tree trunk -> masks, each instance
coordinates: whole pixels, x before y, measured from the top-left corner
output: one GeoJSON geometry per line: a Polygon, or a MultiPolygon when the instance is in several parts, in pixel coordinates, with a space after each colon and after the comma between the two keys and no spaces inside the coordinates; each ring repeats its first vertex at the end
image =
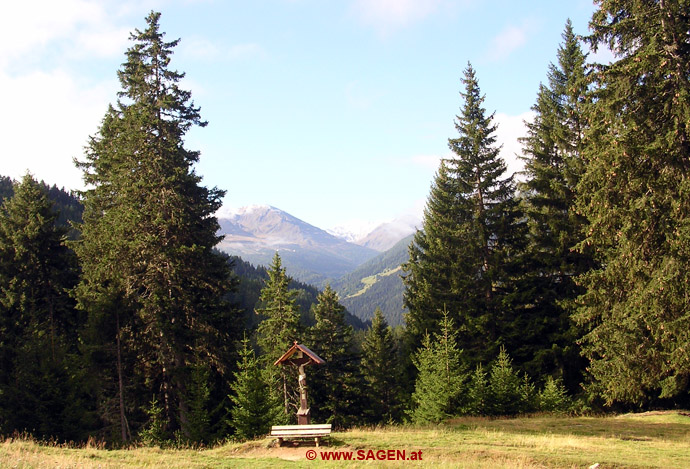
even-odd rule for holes
{"type": "Polygon", "coordinates": [[[119,312],[116,309],[116,345],[117,363],[118,385],[119,409],[120,415],[121,435],[123,443],[128,441],[127,423],[125,414],[123,377],[122,368],[121,353],[120,330],[119,312]]]}

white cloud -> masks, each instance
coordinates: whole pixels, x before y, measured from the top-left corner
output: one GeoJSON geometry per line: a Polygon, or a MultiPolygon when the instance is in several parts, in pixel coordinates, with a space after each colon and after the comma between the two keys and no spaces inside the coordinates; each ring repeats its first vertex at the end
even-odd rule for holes
{"type": "Polygon", "coordinates": [[[506,27],[497,35],[491,41],[487,54],[487,58],[492,61],[498,61],[506,58],[513,52],[526,44],[529,31],[533,26],[531,23],[526,21],[520,26],[511,25],[506,27]]]}
{"type": "Polygon", "coordinates": [[[20,76],[10,76],[0,71],[0,96],[5,112],[0,113],[0,128],[5,136],[4,140],[2,173],[17,179],[28,170],[40,179],[73,189],[82,188],[81,174],[72,161],[73,157],[81,158],[89,135],[94,134],[117,88],[115,80],[94,85],[79,83],[68,73],[60,69],[48,72],[36,71],[20,76]]]}
{"type": "Polygon", "coordinates": [[[517,156],[522,154],[522,145],[518,139],[526,135],[525,121],[532,121],[534,118],[534,111],[529,111],[516,116],[512,116],[502,113],[495,114],[495,121],[498,126],[496,134],[498,144],[502,146],[500,155],[506,162],[508,174],[513,174],[523,170],[524,166],[523,162],[517,156]]]}
{"type": "Polygon", "coordinates": [[[352,7],[355,14],[363,23],[372,26],[382,34],[387,34],[394,30],[405,27],[415,22],[419,22],[437,10],[441,4],[443,0],[355,0],[352,7]]]}
{"type": "MultiPolygon", "coordinates": [[[[116,27],[115,22],[120,12],[125,11],[119,2],[113,2],[89,0],[26,0],[19,2],[6,2],[0,17],[0,67],[4,67],[16,61],[23,60],[27,54],[35,54],[46,53],[46,47],[58,47],[70,56],[95,56],[100,57],[121,54],[129,36],[130,28],[116,27]]],[[[56,52],[51,48],[51,55],[56,52]]]]}
{"type": "MultiPolygon", "coordinates": [[[[512,174],[523,170],[523,163],[518,157],[522,152],[522,146],[518,139],[526,135],[526,128],[524,122],[533,120],[534,116],[534,111],[529,111],[518,115],[513,116],[503,113],[497,113],[494,117],[494,123],[497,124],[496,139],[496,145],[502,145],[500,156],[506,161],[507,169],[507,174],[512,174]]],[[[438,169],[442,158],[454,158],[453,154],[449,152],[443,155],[423,154],[412,156],[408,161],[415,165],[419,166],[426,169],[436,170],[438,169]]]]}

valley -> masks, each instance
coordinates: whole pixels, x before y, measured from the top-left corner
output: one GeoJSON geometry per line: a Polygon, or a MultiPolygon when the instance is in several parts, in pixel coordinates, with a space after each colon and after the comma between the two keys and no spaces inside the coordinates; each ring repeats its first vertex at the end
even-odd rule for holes
{"type": "Polygon", "coordinates": [[[219,216],[220,234],[224,237],[217,247],[230,255],[237,256],[256,266],[268,266],[276,251],[280,255],[288,274],[296,280],[322,288],[329,283],[338,293],[342,303],[351,314],[364,321],[372,319],[376,307],[381,309],[389,324],[395,326],[403,323],[403,312],[401,266],[407,259],[407,247],[411,240],[411,235],[419,221],[409,216],[379,225],[367,234],[356,239],[343,231],[337,236],[297,218],[275,207],[262,205],[256,205],[241,208],[230,214],[219,216]]]}

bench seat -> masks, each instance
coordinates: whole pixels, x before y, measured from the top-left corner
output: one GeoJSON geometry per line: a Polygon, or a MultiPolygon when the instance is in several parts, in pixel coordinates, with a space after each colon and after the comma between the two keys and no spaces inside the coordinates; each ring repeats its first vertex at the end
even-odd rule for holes
{"type": "Polygon", "coordinates": [[[331,431],[331,424],[318,424],[314,425],[292,425],[272,426],[270,436],[278,438],[278,445],[281,446],[284,439],[308,438],[314,438],[316,446],[318,447],[321,438],[330,435],[331,431]]]}

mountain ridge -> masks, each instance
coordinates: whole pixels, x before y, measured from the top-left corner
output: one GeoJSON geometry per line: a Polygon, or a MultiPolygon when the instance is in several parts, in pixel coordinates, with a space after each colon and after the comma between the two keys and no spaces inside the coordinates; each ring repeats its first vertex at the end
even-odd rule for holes
{"type": "Polygon", "coordinates": [[[242,208],[233,213],[218,216],[220,233],[223,237],[218,247],[229,254],[239,256],[256,265],[269,265],[275,253],[279,253],[285,266],[296,279],[322,287],[328,280],[340,277],[378,254],[375,250],[348,242],[331,234],[273,206],[257,205],[242,208]]]}

